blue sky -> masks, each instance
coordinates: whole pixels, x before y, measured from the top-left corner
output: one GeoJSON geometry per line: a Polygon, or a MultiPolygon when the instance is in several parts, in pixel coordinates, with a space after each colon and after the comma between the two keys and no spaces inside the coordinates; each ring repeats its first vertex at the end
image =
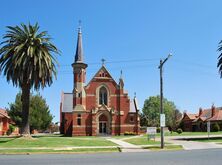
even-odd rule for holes
{"type": "MultiPolygon", "coordinates": [[[[141,109],[143,106],[144,100],[150,96],[159,94],[159,72],[158,67],[160,58],[165,58],[171,52],[174,56],[164,65],[164,96],[169,100],[173,101],[180,111],[197,112],[199,107],[206,108],[210,107],[213,103],[217,106],[222,106],[222,89],[221,87],[222,83],[216,66],[219,53],[217,51],[218,43],[222,38],[222,16],[221,11],[222,1],[218,0],[186,0],[181,1],[175,0],[114,0],[110,1],[100,0],[76,0],[46,1],[42,0],[34,1],[23,0],[19,1],[15,0],[1,0],[0,29],[0,33],[1,39],[6,30],[5,26],[9,25],[13,26],[22,23],[33,23],[38,22],[42,31],[47,30],[52,37],[55,45],[61,50],[62,55],[57,58],[61,66],[59,67],[58,78],[51,87],[46,88],[40,92],[46,99],[52,113],[55,116],[54,121],[59,121],[59,107],[61,91],[71,92],[73,88],[73,78],[71,64],[74,58],[77,37],[78,19],[82,20],[83,43],[84,47],[85,62],[89,64],[87,71],[87,83],[101,66],[101,59],[105,58],[107,62],[106,67],[117,81],[120,75],[120,70],[122,69],[125,82],[125,88],[132,98],[136,91],[141,109]]],[[[8,103],[13,102],[19,89],[6,82],[5,78],[0,74],[0,108],[8,107],[8,103]]]]}

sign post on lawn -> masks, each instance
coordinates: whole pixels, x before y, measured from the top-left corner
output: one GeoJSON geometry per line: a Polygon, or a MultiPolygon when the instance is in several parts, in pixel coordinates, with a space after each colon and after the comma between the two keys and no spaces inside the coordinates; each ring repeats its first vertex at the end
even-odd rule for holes
{"type": "Polygon", "coordinates": [[[208,139],[209,141],[210,133],[210,121],[208,121],[207,124],[207,129],[208,135],[208,139]]]}
{"type": "Polygon", "coordinates": [[[147,136],[149,141],[152,137],[154,140],[155,142],[155,137],[157,132],[157,128],[155,127],[147,127],[147,136]]]}

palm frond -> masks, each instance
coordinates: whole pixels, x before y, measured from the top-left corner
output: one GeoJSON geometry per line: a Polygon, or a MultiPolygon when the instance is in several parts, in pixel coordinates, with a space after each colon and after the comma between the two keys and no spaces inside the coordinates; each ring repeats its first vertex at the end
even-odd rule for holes
{"type": "Polygon", "coordinates": [[[21,87],[23,83],[29,83],[36,89],[41,87],[43,88],[47,85],[51,85],[54,77],[56,79],[58,62],[57,62],[55,54],[59,54],[60,52],[55,45],[51,43],[51,39],[46,30],[39,33],[39,26],[37,22],[34,26],[30,24],[26,25],[22,23],[20,26],[7,26],[7,30],[5,35],[3,37],[4,41],[0,43],[2,46],[0,49],[0,73],[2,72],[6,77],[7,81],[12,81],[13,85],[21,87]]]}

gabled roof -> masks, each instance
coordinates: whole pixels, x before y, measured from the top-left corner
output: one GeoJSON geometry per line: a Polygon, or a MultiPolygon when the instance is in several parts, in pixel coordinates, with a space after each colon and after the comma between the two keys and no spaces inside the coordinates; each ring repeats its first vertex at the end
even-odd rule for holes
{"type": "Polygon", "coordinates": [[[206,121],[208,119],[205,117],[200,117],[196,118],[193,122],[196,122],[200,120],[201,121],[206,121]]]}
{"type": "Polygon", "coordinates": [[[8,115],[7,111],[1,108],[0,109],[0,117],[5,117],[9,119],[10,117],[8,115]]]}
{"type": "Polygon", "coordinates": [[[218,121],[218,120],[222,121],[222,108],[216,108],[215,115],[212,117],[207,120],[209,121],[218,121]]]}
{"type": "Polygon", "coordinates": [[[109,72],[103,64],[102,66],[93,77],[86,86],[87,86],[91,83],[93,79],[109,79],[113,80],[116,85],[118,85],[115,80],[114,80],[109,72]],[[104,73],[104,76],[99,74],[104,73]]]}
{"type": "Polygon", "coordinates": [[[210,108],[202,110],[202,112],[200,116],[197,115],[196,117],[197,118],[192,121],[195,122],[196,122],[200,120],[201,121],[218,121],[218,120],[222,121],[222,107],[219,107],[215,108],[215,113],[213,117],[212,114],[212,108],[210,108]]]}
{"type": "Polygon", "coordinates": [[[197,118],[197,114],[190,114],[186,113],[186,114],[189,118],[189,119],[193,120],[197,118]]]}

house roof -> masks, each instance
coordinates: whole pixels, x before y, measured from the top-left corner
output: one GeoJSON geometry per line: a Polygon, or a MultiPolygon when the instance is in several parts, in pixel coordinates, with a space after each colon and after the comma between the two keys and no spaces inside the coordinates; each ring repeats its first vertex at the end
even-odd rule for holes
{"type": "Polygon", "coordinates": [[[200,120],[203,121],[215,121],[222,120],[222,107],[218,107],[216,108],[215,109],[215,114],[212,118],[212,108],[202,110],[202,112],[200,116],[198,115],[197,114],[194,118],[194,114],[187,114],[191,120],[192,118],[194,123],[195,122],[196,122],[200,120]]]}
{"type": "Polygon", "coordinates": [[[197,115],[198,114],[188,114],[186,113],[187,116],[192,120],[196,119],[197,115]]]}
{"type": "Polygon", "coordinates": [[[7,111],[1,108],[0,109],[0,117],[3,117],[10,118],[8,115],[7,111]]]}
{"type": "Polygon", "coordinates": [[[215,121],[222,120],[222,108],[216,108],[215,115],[212,117],[207,120],[209,121],[215,121]]]}

